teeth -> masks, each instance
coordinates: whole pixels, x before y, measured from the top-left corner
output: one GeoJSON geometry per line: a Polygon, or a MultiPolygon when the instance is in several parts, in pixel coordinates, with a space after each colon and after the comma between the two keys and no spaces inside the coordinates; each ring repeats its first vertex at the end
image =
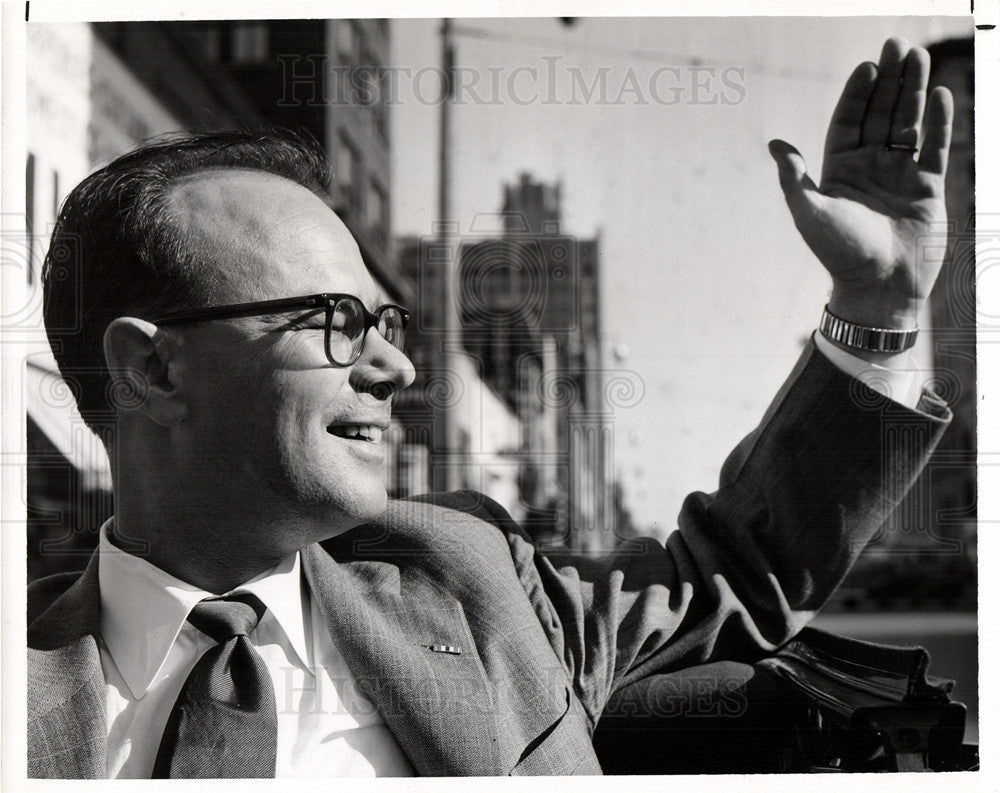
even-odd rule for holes
{"type": "Polygon", "coordinates": [[[340,425],[330,429],[330,433],[346,438],[363,440],[374,443],[380,443],[383,432],[380,428],[373,425],[340,425]]]}

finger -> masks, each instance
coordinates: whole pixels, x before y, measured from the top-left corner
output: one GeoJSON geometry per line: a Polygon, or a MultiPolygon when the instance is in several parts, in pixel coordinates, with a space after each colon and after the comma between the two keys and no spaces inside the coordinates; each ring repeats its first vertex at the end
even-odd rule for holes
{"type": "Polygon", "coordinates": [[[829,154],[857,148],[861,142],[861,133],[866,109],[877,79],[878,71],[874,63],[867,62],[859,65],[848,79],[832,116],[825,144],[825,152],[829,154]]]}
{"type": "Polygon", "coordinates": [[[915,149],[917,145],[926,96],[926,89],[930,68],[930,56],[924,48],[913,48],[906,55],[898,97],[893,115],[892,126],[886,142],[899,146],[909,146],[915,149]]]}
{"type": "Polygon", "coordinates": [[[797,225],[814,213],[815,198],[819,195],[816,185],[808,175],[805,162],[798,150],[783,140],[771,140],[768,145],[770,154],[778,166],[779,182],[790,210],[797,225]]]}
{"type": "Polygon", "coordinates": [[[878,79],[867,108],[862,128],[862,145],[885,145],[888,141],[894,110],[899,90],[905,56],[908,49],[907,42],[899,37],[887,40],[883,47],[878,66],[878,79]]]}
{"type": "Polygon", "coordinates": [[[954,112],[952,95],[948,89],[938,85],[931,93],[928,99],[926,116],[924,120],[924,138],[921,148],[918,165],[922,171],[944,176],[947,166],[954,112]]]}

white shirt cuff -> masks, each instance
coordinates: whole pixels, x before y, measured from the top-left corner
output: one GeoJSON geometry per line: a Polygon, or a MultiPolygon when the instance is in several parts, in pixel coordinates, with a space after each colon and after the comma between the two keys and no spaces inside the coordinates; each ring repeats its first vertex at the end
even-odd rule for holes
{"type": "Polygon", "coordinates": [[[817,329],[813,336],[817,348],[839,369],[892,400],[908,408],[915,409],[920,399],[923,383],[908,353],[900,353],[898,358],[902,368],[892,368],[867,361],[846,351],[829,341],[817,329]]]}

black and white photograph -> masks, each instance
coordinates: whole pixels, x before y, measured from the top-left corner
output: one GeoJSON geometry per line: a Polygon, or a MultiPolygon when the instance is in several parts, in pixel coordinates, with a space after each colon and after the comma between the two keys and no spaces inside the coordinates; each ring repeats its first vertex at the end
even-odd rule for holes
{"type": "Polygon", "coordinates": [[[981,293],[999,232],[976,156],[996,75],[976,68],[995,47],[995,20],[954,4],[905,15],[700,16],[671,7],[611,10],[455,8],[267,3],[235,6],[4,3],[3,368],[3,778],[17,780],[782,775],[933,772],[980,780],[981,604],[990,576],[980,565],[979,528],[996,522],[979,502],[991,456],[988,390],[979,372],[998,324],[981,293]]]}

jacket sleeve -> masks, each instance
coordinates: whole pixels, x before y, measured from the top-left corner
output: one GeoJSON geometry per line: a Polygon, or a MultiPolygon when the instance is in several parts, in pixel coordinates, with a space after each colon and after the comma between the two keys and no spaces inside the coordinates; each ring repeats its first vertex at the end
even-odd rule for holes
{"type": "Polygon", "coordinates": [[[693,493],[684,501],[677,528],[663,545],[650,539],[623,542],[610,556],[589,559],[540,553],[499,506],[491,502],[482,507],[506,533],[518,575],[587,712],[595,724],[610,693],[649,674],[716,660],[757,660],[796,634],[827,599],[873,534],[909,488],[951,418],[946,405],[926,391],[916,411],[906,409],[840,371],[810,344],[756,429],[726,459],[715,494],[693,493]]]}

